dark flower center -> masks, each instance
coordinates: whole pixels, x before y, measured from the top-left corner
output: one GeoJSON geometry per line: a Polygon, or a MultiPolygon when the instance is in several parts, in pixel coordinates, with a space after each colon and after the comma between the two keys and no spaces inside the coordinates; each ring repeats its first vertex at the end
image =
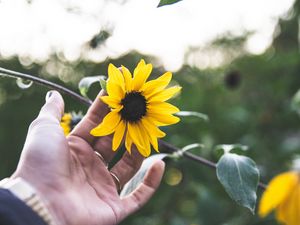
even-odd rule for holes
{"type": "Polygon", "coordinates": [[[146,100],[144,96],[139,92],[131,92],[126,94],[123,100],[122,98],[121,104],[124,106],[120,112],[122,119],[126,121],[132,122],[136,122],[140,120],[146,113],[146,100]]]}

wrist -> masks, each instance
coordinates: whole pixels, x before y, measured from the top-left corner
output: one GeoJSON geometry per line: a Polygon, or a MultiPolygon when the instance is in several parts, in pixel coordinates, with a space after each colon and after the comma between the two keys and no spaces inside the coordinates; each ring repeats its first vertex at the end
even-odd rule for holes
{"type": "Polygon", "coordinates": [[[57,219],[54,215],[53,211],[50,206],[48,201],[45,201],[34,187],[22,178],[19,177],[14,179],[7,178],[3,180],[0,181],[0,187],[8,190],[14,195],[21,200],[28,206],[38,215],[49,225],[60,225],[57,219]]]}

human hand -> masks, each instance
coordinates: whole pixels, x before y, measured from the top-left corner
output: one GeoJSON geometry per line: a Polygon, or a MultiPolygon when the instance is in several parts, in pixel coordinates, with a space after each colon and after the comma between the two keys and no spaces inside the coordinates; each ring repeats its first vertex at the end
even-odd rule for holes
{"type": "MultiPolygon", "coordinates": [[[[64,110],[64,103],[60,94],[54,90],[47,94],[46,102],[38,116],[30,125],[26,140],[17,169],[12,178],[21,177],[35,187],[59,225],[83,225],[107,225],[116,224],[145,204],[159,186],[164,170],[164,163],[160,161],[155,162],[147,174],[142,184],[131,194],[121,199],[118,193],[116,182],[107,168],[105,162],[110,162],[116,153],[111,150],[111,136],[97,138],[90,135],[90,130],[98,125],[110,109],[98,98],[104,93],[101,92],[82,120],[66,138],[59,123],[64,110]],[[104,163],[93,151],[99,152],[104,158],[104,163]]],[[[119,179],[121,187],[134,176],[141,165],[143,158],[133,147],[131,155],[126,151],[122,158],[111,170],[119,179]]]]}

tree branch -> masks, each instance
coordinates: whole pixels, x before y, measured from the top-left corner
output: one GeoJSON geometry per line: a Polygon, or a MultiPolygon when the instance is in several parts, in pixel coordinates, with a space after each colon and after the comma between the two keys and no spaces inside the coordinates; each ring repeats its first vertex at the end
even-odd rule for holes
{"type": "Polygon", "coordinates": [[[88,99],[83,97],[75,92],[74,92],[70,90],[69,89],[57,84],[43,79],[36,76],[31,75],[23,73],[17,72],[11,70],[5,69],[0,67],[0,76],[10,77],[23,79],[25,80],[29,80],[40,85],[47,87],[47,88],[56,90],[69,96],[87,106],[90,106],[92,103],[92,101],[88,99]]]}

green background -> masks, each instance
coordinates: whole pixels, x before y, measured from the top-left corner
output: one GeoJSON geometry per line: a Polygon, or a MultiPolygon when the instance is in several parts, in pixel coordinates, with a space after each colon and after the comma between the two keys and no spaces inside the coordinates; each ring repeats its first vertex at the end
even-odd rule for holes
{"type": "MultiPolygon", "coordinates": [[[[287,20],[279,20],[277,30],[281,30],[276,35],[271,46],[262,55],[249,55],[244,50],[244,43],[248,34],[238,37],[225,36],[214,41],[210,46],[221,49],[226,53],[238,52],[240,56],[232,62],[221,67],[203,70],[187,65],[174,74],[174,81],[183,87],[181,95],[171,101],[182,110],[198,111],[207,114],[211,122],[205,122],[197,119],[185,118],[178,124],[165,128],[168,135],[165,139],[177,147],[181,147],[193,143],[203,143],[206,148],[193,152],[216,162],[220,156],[213,148],[219,144],[240,143],[249,146],[249,151],[242,153],[252,158],[256,162],[261,173],[261,180],[266,183],[275,175],[289,169],[293,160],[297,157],[300,151],[300,119],[296,112],[291,109],[291,99],[300,87],[300,62],[298,32],[298,19],[300,6],[297,0],[287,20]]],[[[179,225],[183,224],[198,225],[217,225],[276,224],[273,215],[263,220],[251,214],[248,210],[241,207],[231,200],[218,181],[214,170],[186,159],[182,159],[175,161],[167,161],[167,167],[162,184],[156,194],[146,206],[136,214],[133,215],[120,224],[147,225],[161,225],[166,224],[179,225]]],[[[35,118],[44,102],[45,95],[48,89],[35,85],[24,91],[18,87],[13,79],[1,78],[0,87],[0,179],[12,174],[16,167],[30,122],[35,118]]],[[[26,65],[17,57],[6,59],[0,58],[0,66],[9,69],[36,75],[63,85],[78,92],[77,85],[82,77],[107,73],[107,65],[112,62],[117,66],[122,65],[126,66],[132,71],[142,57],[149,63],[153,57],[141,55],[135,51],[115,60],[107,60],[99,65],[82,59],[72,63],[64,61],[56,55],[51,56],[48,61],[42,64],[33,63],[26,65]],[[57,76],[49,75],[47,68],[50,64],[58,71],[57,76]]],[[[86,107],[64,95],[66,106],[66,111],[86,111],[86,107]]],[[[104,43],[109,34],[103,35],[103,31],[100,36],[95,37],[89,44],[93,47],[98,46],[104,43]]],[[[100,88],[98,84],[94,84],[89,92],[89,96],[95,96],[100,88]]],[[[163,68],[154,68],[152,79],[165,72],[163,68]]],[[[259,189],[258,196],[262,195],[259,189]]]]}

